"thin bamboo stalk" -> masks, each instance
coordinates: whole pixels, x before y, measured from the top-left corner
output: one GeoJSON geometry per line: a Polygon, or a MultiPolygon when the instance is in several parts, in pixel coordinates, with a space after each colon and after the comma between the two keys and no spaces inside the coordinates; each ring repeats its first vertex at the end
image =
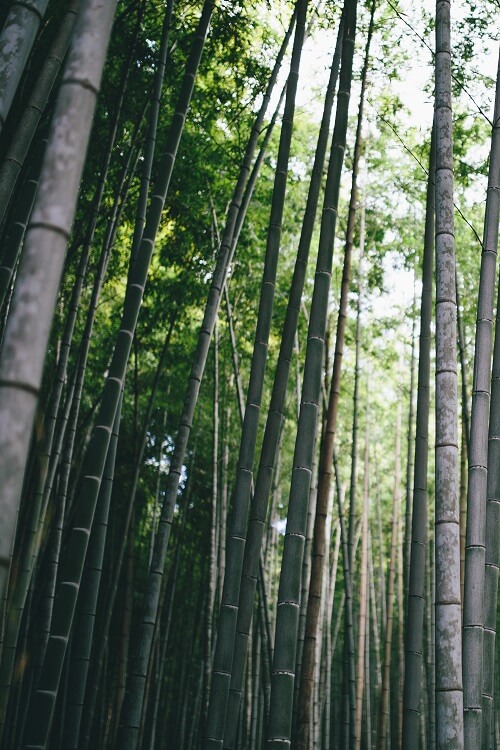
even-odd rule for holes
{"type": "Polygon", "coordinates": [[[401,492],[400,481],[401,425],[401,402],[398,400],[397,411],[395,458],[394,485],[392,511],[391,550],[389,566],[387,597],[387,619],[385,631],[385,639],[381,695],[378,719],[377,744],[377,750],[386,750],[386,743],[389,736],[390,738],[389,725],[390,674],[395,592],[396,564],[399,537],[400,513],[400,496],[401,492]]]}
{"type": "MultiPolygon", "coordinates": [[[[481,747],[481,737],[483,725],[482,708],[483,682],[483,638],[484,616],[490,604],[485,595],[485,568],[486,518],[488,470],[488,452],[487,427],[490,415],[491,385],[491,366],[495,287],[500,202],[494,194],[500,182],[500,80],[497,85],[492,142],[479,283],[475,346],[473,388],[471,410],[468,480],[463,621],[463,639],[464,737],[466,750],[481,747]]],[[[482,747],[486,747],[490,740],[490,731],[487,727],[482,747]]]]}
{"type": "MultiPolygon", "coordinates": [[[[482,688],[483,724],[484,747],[489,742],[492,733],[497,747],[499,743],[500,700],[498,653],[496,630],[498,626],[498,586],[500,562],[500,492],[498,484],[499,468],[500,425],[498,421],[500,389],[500,330],[499,317],[500,305],[497,301],[496,323],[492,379],[492,392],[490,408],[490,421],[488,441],[488,478],[486,512],[486,540],[485,561],[483,658],[484,680],[482,688]]],[[[497,82],[493,124],[484,236],[483,240],[484,250],[497,247],[498,239],[498,217],[500,204],[500,56],[497,82]]]]}
{"type": "Polygon", "coordinates": [[[355,744],[356,750],[360,750],[362,738],[363,701],[367,699],[364,694],[365,686],[365,661],[366,655],[365,651],[367,623],[368,592],[367,581],[368,532],[369,486],[369,429],[367,424],[366,428],[365,445],[363,490],[361,520],[361,557],[360,562],[359,609],[357,659],[356,694],[356,711],[355,744]]]}
{"type": "MultiPolygon", "coordinates": [[[[32,140],[48,102],[49,97],[60,70],[69,45],[74,26],[77,13],[81,4],[80,0],[70,0],[45,61],[41,69],[25,108],[19,120],[8,151],[0,168],[0,226],[4,218],[18,178],[29,150],[32,140]]],[[[24,26],[24,38],[27,30],[24,26]]],[[[2,296],[0,292],[0,301],[2,296]]]]}
{"type": "Polygon", "coordinates": [[[428,527],[428,500],[427,483],[429,410],[430,363],[434,238],[435,168],[435,134],[432,129],[427,187],[425,230],[422,275],[422,290],[420,320],[415,449],[409,589],[407,597],[405,659],[405,680],[403,692],[403,750],[417,750],[419,743],[421,699],[420,695],[424,637],[424,621],[428,527]]]}

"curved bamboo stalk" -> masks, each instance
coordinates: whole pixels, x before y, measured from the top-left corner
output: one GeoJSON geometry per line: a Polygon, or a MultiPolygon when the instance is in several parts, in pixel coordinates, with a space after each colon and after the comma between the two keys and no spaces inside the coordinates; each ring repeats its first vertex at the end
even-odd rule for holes
{"type": "Polygon", "coordinates": [[[462,748],[464,739],[463,732],[462,648],[461,638],[460,565],[459,532],[457,405],[455,252],[453,210],[453,158],[451,97],[450,0],[438,0],[436,7],[435,104],[436,152],[436,475],[435,498],[436,618],[436,712],[437,748],[462,748]]]}

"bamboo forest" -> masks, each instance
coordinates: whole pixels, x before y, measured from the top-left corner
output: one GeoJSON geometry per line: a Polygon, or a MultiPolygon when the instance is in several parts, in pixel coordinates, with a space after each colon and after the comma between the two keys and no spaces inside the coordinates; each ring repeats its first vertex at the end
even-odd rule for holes
{"type": "Polygon", "coordinates": [[[0,750],[500,750],[500,602],[500,287],[496,268],[500,209],[500,0],[1,0],[0,5],[0,750]]]}

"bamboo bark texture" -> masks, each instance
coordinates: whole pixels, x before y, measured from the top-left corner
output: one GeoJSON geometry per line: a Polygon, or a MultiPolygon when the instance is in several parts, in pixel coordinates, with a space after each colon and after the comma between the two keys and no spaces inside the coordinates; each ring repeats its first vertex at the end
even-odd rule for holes
{"type": "Polygon", "coordinates": [[[438,0],[436,7],[435,103],[436,151],[436,412],[435,556],[436,580],[436,737],[438,750],[462,749],[464,741],[463,722],[462,659],[461,624],[458,477],[457,392],[456,340],[457,336],[455,274],[454,208],[453,201],[453,164],[451,86],[450,0],[438,0]]]}
{"type": "MultiPolygon", "coordinates": [[[[491,154],[478,295],[472,400],[471,405],[469,451],[463,618],[463,673],[464,703],[464,737],[466,750],[481,747],[483,674],[482,668],[483,650],[485,547],[488,458],[488,426],[490,409],[491,371],[496,265],[497,258],[499,199],[493,196],[500,181],[500,153],[495,154],[493,148],[500,152],[499,130],[497,125],[493,130],[493,138],[491,154]]],[[[500,97],[497,93],[494,120],[500,117],[500,97]]]]}
{"type": "Polygon", "coordinates": [[[92,120],[116,4],[89,0],[78,19],[55,111],[36,201],[26,235],[24,251],[5,335],[0,364],[0,474],[3,479],[1,507],[3,520],[0,535],[0,595],[3,595],[19,500],[51,323],[53,317],[69,232],[71,228],[92,120]]]}
{"type": "Polygon", "coordinates": [[[0,37],[0,133],[4,125],[30,53],[48,4],[48,0],[23,0],[23,2],[13,2],[0,37]]]}
{"type": "Polygon", "coordinates": [[[38,125],[46,107],[47,102],[64,60],[70,41],[81,0],[71,0],[63,17],[59,28],[23,113],[18,123],[8,151],[0,170],[0,226],[3,220],[17,180],[27,155],[38,125]]]}

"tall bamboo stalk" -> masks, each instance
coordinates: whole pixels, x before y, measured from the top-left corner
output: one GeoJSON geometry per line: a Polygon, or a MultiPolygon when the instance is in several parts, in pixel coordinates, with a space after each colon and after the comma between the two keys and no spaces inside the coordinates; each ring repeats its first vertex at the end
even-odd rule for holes
{"type": "MultiPolygon", "coordinates": [[[[495,656],[496,632],[498,613],[498,586],[500,562],[500,493],[498,484],[499,468],[500,425],[498,419],[499,412],[500,382],[500,302],[497,303],[495,338],[492,379],[492,387],[488,449],[488,478],[486,512],[486,548],[485,553],[483,663],[484,679],[482,688],[483,726],[483,744],[485,748],[490,740],[490,732],[498,733],[498,680],[495,690],[495,666],[498,679],[498,645],[495,656]],[[495,712],[494,695],[497,702],[497,707],[495,712]]],[[[494,252],[498,244],[498,220],[500,208],[500,56],[497,76],[487,196],[483,242],[483,252],[494,252]]]]}
{"type": "MultiPolygon", "coordinates": [[[[414,470],[414,457],[415,453],[414,434],[415,427],[414,422],[414,398],[415,364],[416,318],[416,293],[414,288],[414,296],[412,310],[413,319],[412,324],[411,346],[410,369],[409,408],[408,422],[407,445],[406,479],[405,484],[405,513],[404,536],[404,581],[405,603],[408,595],[410,570],[411,542],[412,506],[413,487],[412,485],[414,470]]],[[[404,613],[406,612],[407,607],[405,604],[404,613]]]]}
{"type": "Polygon", "coordinates": [[[17,511],[46,351],[67,245],[67,240],[72,224],[90,130],[116,4],[114,0],[103,5],[96,1],[90,0],[78,19],[55,110],[38,193],[26,236],[24,250],[7,325],[0,363],[0,474],[3,478],[1,506],[3,521],[0,533],[0,597],[4,590],[10,550],[14,533],[17,511]]]}
{"type": "Polygon", "coordinates": [[[328,295],[331,273],[333,246],[336,224],[341,171],[344,153],[351,82],[357,7],[356,0],[347,0],[344,13],[344,31],[337,111],[323,207],[318,256],[309,326],[299,420],[294,454],[287,523],[278,599],[275,646],[267,743],[270,748],[287,748],[290,742],[298,619],[300,604],[301,576],[313,455],[321,388],[328,295]]]}
{"type": "Polygon", "coordinates": [[[369,429],[367,423],[365,439],[363,491],[361,518],[361,550],[360,569],[358,639],[356,689],[356,709],[355,746],[356,750],[361,750],[363,703],[366,698],[365,690],[369,690],[369,686],[365,688],[365,660],[366,656],[365,649],[367,629],[368,590],[367,583],[368,529],[369,492],[369,429]]]}
{"type": "Polygon", "coordinates": [[[32,701],[31,715],[38,718],[28,722],[33,734],[39,738],[48,735],[63,663],[66,641],[70,631],[90,532],[109,443],[111,427],[114,421],[122,388],[155,240],[167,191],[191,96],[213,8],[213,2],[207,2],[204,7],[187,64],[183,83],[167,141],[168,146],[160,167],[157,193],[153,198],[137,261],[127,287],[120,330],[118,334],[105,386],[100,410],[85,461],[84,476],[80,490],[75,519],[68,543],[73,552],[62,573],[54,620],[57,625],[50,637],[38,690],[32,701]]]}
{"type": "Polygon", "coordinates": [[[377,750],[385,750],[387,739],[390,735],[389,730],[389,710],[391,657],[393,630],[397,552],[399,544],[401,477],[401,469],[400,465],[401,455],[401,401],[398,400],[397,411],[395,457],[394,482],[393,500],[391,516],[391,549],[388,575],[387,598],[387,618],[386,623],[381,695],[378,718],[377,743],[377,750]]]}
{"type": "Polygon", "coordinates": [[[213,373],[213,439],[212,462],[212,493],[210,515],[210,556],[207,611],[206,616],[206,648],[205,671],[204,677],[205,683],[204,710],[208,709],[213,647],[213,638],[212,625],[214,617],[216,589],[217,583],[217,560],[218,552],[217,535],[218,475],[219,413],[219,370],[218,341],[218,327],[216,323],[213,334],[213,354],[214,358],[213,373]]]}
{"type": "Polygon", "coordinates": [[[420,718],[420,697],[424,639],[424,622],[428,525],[428,503],[427,480],[429,415],[430,364],[434,238],[435,229],[434,220],[435,188],[434,178],[435,168],[435,132],[433,127],[431,138],[427,190],[425,228],[422,273],[422,289],[420,319],[415,451],[413,491],[410,570],[407,600],[405,656],[405,679],[403,693],[403,750],[417,750],[419,746],[420,718]]]}
{"type": "Polygon", "coordinates": [[[498,121],[500,117],[500,84],[497,80],[497,89],[492,146],[488,183],[487,199],[479,280],[471,412],[467,498],[467,527],[466,531],[463,627],[464,734],[466,750],[481,747],[482,718],[484,593],[486,514],[486,507],[488,472],[488,422],[490,410],[491,370],[491,357],[493,342],[493,317],[498,237],[499,199],[492,194],[497,192],[500,181],[500,155],[494,153],[494,146],[500,154],[500,141],[498,121]]]}
{"type": "Polygon", "coordinates": [[[278,153],[265,258],[265,263],[249,382],[247,394],[233,500],[232,515],[226,550],[226,567],[217,632],[216,646],[204,748],[233,747],[235,736],[224,742],[224,734],[230,686],[233,648],[237,622],[237,611],[253,475],[253,467],[263,387],[263,381],[274,299],[274,291],[289,160],[300,62],[305,33],[307,9],[307,0],[299,0],[296,9],[296,27],[278,153]]]}
{"type": "Polygon", "coordinates": [[[437,0],[436,15],[435,96],[436,158],[436,436],[435,541],[436,577],[436,721],[438,750],[463,747],[463,712],[459,534],[457,404],[455,258],[453,208],[453,156],[452,133],[450,28],[450,0],[437,0]]]}

